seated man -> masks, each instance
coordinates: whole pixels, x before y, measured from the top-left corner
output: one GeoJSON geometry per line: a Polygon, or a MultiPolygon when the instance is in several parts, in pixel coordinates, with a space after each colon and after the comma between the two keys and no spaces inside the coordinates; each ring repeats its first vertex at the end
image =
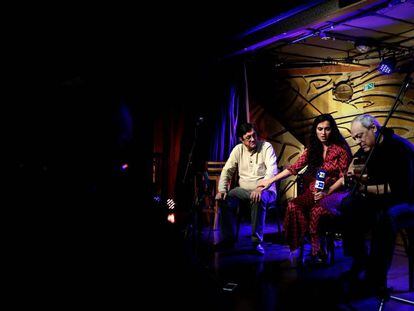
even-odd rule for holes
{"type": "Polygon", "coordinates": [[[266,207],[276,200],[276,189],[274,184],[266,190],[262,187],[257,187],[258,181],[264,178],[269,178],[277,174],[277,159],[273,148],[270,143],[262,141],[258,141],[256,132],[251,123],[244,123],[239,126],[237,130],[237,134],[242,144],[236,145],[232,151],[222,171],[220,176],[218,192],[216,196],[216,200],[225,201],[221,205],[221,223],[220,228],[222,240],[218,245],[217,249],[232,247],[235,241],[235,226],[234,215],[241,200],[247,202],[251,209],[252,239],[255,246],[255,250],[260,254],[264,254],[264,250],[260,243],[263,241],[263,230],[265,222],[266,207]],[[238,170],[239,182],[239,186],[234,188],[229,191],[229,183],[236,170],[238,170]]]}
{"type": "MultiPolygon", "coordinates": [[[[394,134],[391,129],[381,127],[376,119],[369,115],[360,115],[351,122],[351,135],[362,147],[355,153],[355,158],[365,160],[373,148],[375,148],[367,164],[366,174],[356,177],[360,181],[354,187],[354,191],[342,203],[342,212],[344,219],[344,230],[343,239],[345,255],[351,256],[353,260],[351,269],[347,275],[356,281],[364,270],[367,283],[377,294],[382,294],[386,289],[387,274],[390,267],[395,245],[396,234],[400,226],[400,220],[406,215],[413,214],[414,190],[414,146],[410,141],[394,134]],[[371,230],[371,245],[369,256],[365,242],[365,236],[371,230]],[[377,138],[380,133],[379,142],[377,138]]],[[[361,169],[353,166],[354,160],[350,167],[349,174],[352,175],[361,169]]]]}

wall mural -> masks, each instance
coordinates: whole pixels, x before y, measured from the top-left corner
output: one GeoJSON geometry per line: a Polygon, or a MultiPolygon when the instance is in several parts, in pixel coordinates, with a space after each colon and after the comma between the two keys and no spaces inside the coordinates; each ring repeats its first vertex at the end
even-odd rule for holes
{"type": "MultiPolygon", "coordinates": [[[[263,77],[259,77],[255,75],[249,76],[250,108],[250,118],[257,126],[263,138],[272,143],[278,155],[278,164],[281,169],[296,161],[299,155],[303,150],[309,136],[311,125],[315,117],[322,113],[329,113],[335,118],[341,132],[354,152],[359,148],[350,135],[350,121],[359,114],[368,113],[376,117],[380,123],[384,122],[395,101],[406,73],[397,73],[389,75],[382,75],[373,67],[357,71],[351,70],[347,67],[334,65],[310,69],[293,69],[280,71],[272,75],[270,81],[263,81],[263,77]]],[[[392,128],[397,134],[407,138],[414,143],[414,86],[411,85],[388,123],[388,127],[392,128]]],[[[292,177],[281,183],[280,189],[289,189],[281,200],[285,201],[295,195],[295,189],[292,185],[294,178],[292,177]]]]}

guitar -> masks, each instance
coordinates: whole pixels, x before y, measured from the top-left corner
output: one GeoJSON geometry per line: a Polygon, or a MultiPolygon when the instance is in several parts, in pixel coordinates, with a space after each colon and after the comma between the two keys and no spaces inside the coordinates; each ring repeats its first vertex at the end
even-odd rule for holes
{"type": "Polygon", "coordinates": [[[344,183],[345,187],[353,191],[358,191],[359,193],[367,195],[368,194],[382,195],[390,192],[390,188],[387,182],[380,182],[372,178],[368,175],[368,171],[365,167],[365,159],[361,158],[353,158],[353,159],[348,169],[347,174],[344,178],[344,183]]]}

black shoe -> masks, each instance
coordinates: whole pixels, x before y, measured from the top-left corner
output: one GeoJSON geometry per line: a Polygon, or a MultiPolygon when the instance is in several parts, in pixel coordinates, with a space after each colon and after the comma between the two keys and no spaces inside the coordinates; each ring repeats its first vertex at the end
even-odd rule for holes
{"type": "Polygon", "coordinates": [[[229,250],[233,248],[234,248],[235,242],[232,240],[225,240],[218,242],[219,243],[213,245],[213,248],[214,252],[219,252],[229,250]]]}
{"type": "Polygon", "coordinates": [[[393,291],[393,288],[389,288],[385,286],[379,286],[374,289],[375,293],[375,295],[381,299],[383,299],[388,300],[390,296],[392,291],[393,291]]]}

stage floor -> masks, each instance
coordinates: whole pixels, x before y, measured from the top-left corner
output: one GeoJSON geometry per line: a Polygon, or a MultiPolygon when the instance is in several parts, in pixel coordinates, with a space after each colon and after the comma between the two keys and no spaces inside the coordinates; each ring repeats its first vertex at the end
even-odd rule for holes
{"type": "MultiPolygon", "coordinates": [[[[169,293],[181,309],[205,310],[277,310],[335,310],[377,310],[380,302],[378,298],[360,295],[358,288],[353,288],[350,295],[345,294],[344,286],[339,277],[343,272],[348,270],[351,262],[349,258],[343,256],[341,241],[337,240],[335,252],[335,263],[331,266],[316,266],[306,265],[299,267],[290,261],[288,247],[284,242],[282,235],[277,230],[277,224],[273,221],[268,221],[265,230],[264,247],[266,252],[264,256],[258,255],[253,252],[250,240],[250,223],[242,223],[239,240],[234,249],[220,252],[214,252],[212,246],[219,238],[219,231],[204,227],[200,235],[189,235],[183,243],[184,264],[178,264],[174,275],[186,284],[178,286],[171,278],[170,287],[179,286],[169,293]],[[182,275],[179,271],[181,265],[182,275]]],[[[404,298],[414,300],[414,293],[408,293],[408,263],[402,245],[398,244],[395,253],[392,267],[388,277],[388,285],[394,289],[394,295],[404,298]]],[[[383,310],[414,310],[412,306],[388,300],[383,310]]],[[[309,245],[305,246],[305,256],[310,252],[309,245]]]]}

